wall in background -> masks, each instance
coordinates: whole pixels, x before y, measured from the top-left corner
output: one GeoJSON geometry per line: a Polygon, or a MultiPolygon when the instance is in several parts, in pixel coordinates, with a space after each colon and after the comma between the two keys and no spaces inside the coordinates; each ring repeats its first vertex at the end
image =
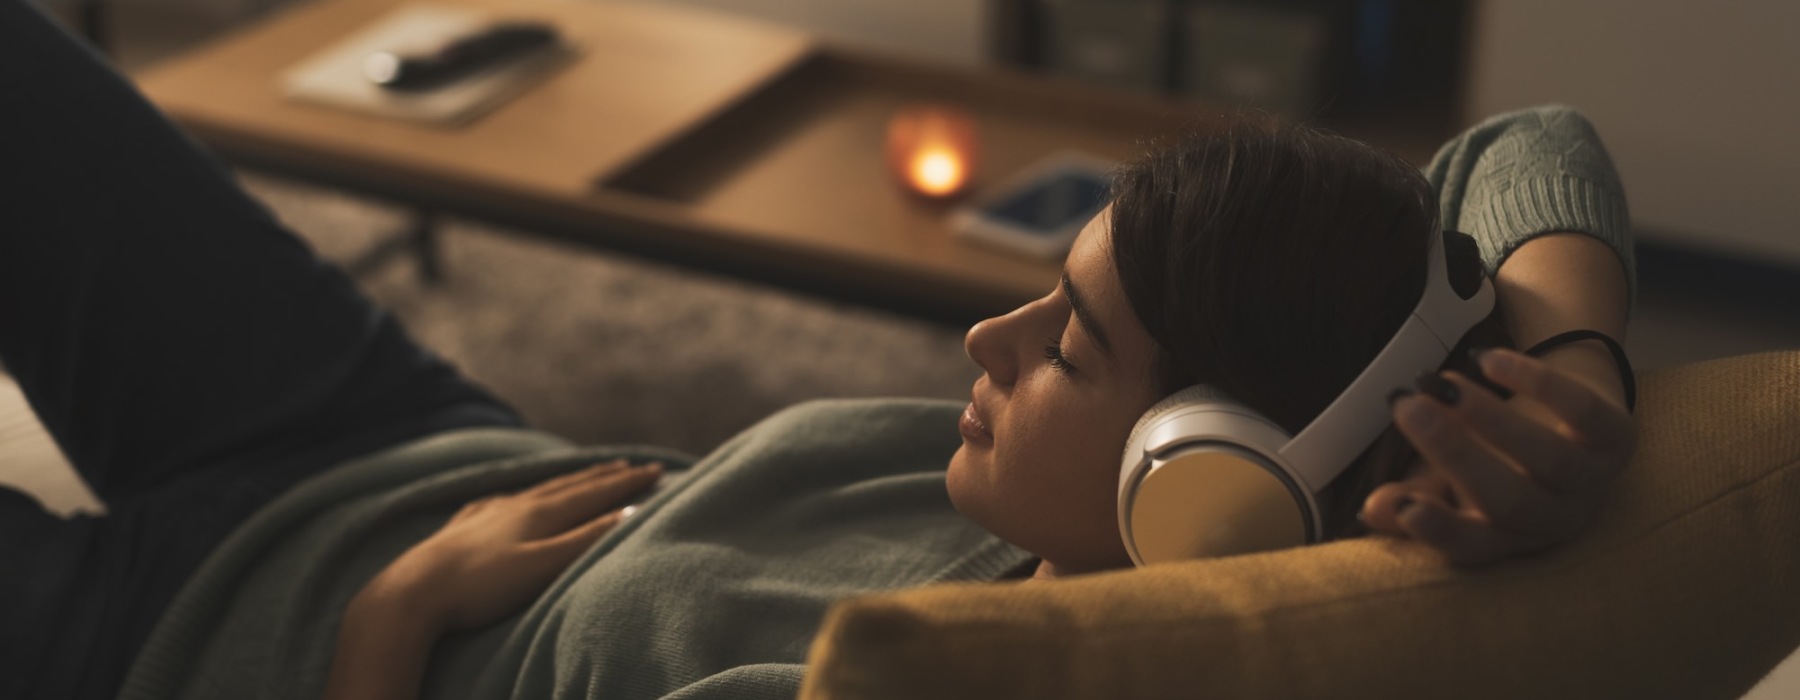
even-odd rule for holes
{"type": "Polygon", "coordinates": [[[1800,20],[1800,4],[1789,0],[1730,0],[1708,4],[1677,0],[1482,0],[1475,10],[1465,112],[1470,121],[1486,114],[1551,101],[1575,104],[1596,123],[1626,182],[1633,216],[1646,238],[1774,262],[1800,270],[1800,87],[1800,43],[1792,39],[1800,20]]]}

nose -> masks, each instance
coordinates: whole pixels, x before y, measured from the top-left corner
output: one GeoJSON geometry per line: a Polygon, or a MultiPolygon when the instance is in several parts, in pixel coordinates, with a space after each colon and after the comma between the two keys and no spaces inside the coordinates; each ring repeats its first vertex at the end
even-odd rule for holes
{"type": "Polygon", "coordinates": [[[987,319],[977,323],[969,329],[965,337],[965,353],[988,374],[990,381],[1002,385],[1009,386],[1015,382],[1019,371],[1020,357],[1012,337],[1017,335],[1021,313],[1026,309],[1022,307],[1006,315],[987,319]]]}

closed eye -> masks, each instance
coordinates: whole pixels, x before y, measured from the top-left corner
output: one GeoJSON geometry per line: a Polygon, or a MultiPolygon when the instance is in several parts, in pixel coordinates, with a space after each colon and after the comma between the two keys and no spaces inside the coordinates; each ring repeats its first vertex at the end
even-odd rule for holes
{"type": "Polygon", "coordinates": [[[1044,348],[1043,355],[1053,369],[1063,374],[1070,374],[1077,368],[1067,359],[1060,346],[1061,339],[1052,337],[1044,348]]]}

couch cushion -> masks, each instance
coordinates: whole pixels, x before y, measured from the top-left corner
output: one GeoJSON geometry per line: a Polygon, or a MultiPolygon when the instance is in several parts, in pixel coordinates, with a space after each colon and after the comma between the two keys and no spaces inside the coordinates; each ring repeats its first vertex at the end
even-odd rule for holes
{"type": "Polygon", "coordinates": [[[1264,554],[1153,567],[1058,581],[933,587],[850,600],[835,607],[814,645],[803,699],[946,698],[1350,697],[1569,698],[1624,697],[1737,698],[1800,643],[1800,432],[1800,351],[1731,358],[1648,373],[1641,381],[1638,454],[1624,472],[1591,534],[1570,546],[1501,566],[1468,572],[1448,567],[1421,547],[1373,537],[1264,554]]]}

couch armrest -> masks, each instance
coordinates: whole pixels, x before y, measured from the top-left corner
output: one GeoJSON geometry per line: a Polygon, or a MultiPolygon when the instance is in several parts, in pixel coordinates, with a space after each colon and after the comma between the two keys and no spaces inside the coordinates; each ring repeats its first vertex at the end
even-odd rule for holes
{"type": "Polygon", "coordinates": [[[1538,698],[1648,697],[1737,698],[1800,643],[1800,425],[1800,350],[1726,359],[1648,373],[1641,383],[1638,454],[1621,476],[1592,533],[1573,544],[1526,560],[1472,572],[1448,567],[1420,547],[1368,538],[1264,554],[1162,566],[1057,581],[931,587],[846,601],[833,609],[811,651],[812,669],[800,696],[808,700],[919,698],[1381,697],[1538,698]]]}

